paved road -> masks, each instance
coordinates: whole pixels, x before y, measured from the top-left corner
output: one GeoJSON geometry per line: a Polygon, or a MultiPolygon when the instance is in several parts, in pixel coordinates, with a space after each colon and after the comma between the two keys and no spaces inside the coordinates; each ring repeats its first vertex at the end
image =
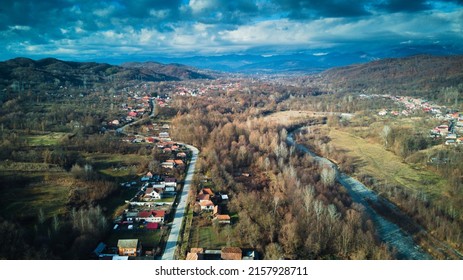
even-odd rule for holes
{"type": "MultiPolygon", "coordinates": [[[[332,162],[325,158],[316,155],[305,146],[295,143],[293,137],[295,132],[289,134],[287,140],[290,145],[295,145],[296,148],[301,151],[309,154],[321,165],[335,169],[338,182],[344,186],[348,191],[353,201],[363,206],[366,212],[370,217],[373,222],[381,240],[390,246],[396,249],[398,259],[415,260],[421,260],[432,259],[432,257],[423,251],[420,246],[417,245],[410,234],[402,230],[398,225],[387,220],[373,209],[368,201],[376,202],[379,198],[375,192],[369,189],[359,181],[343,173],[339,172],[338,167],[332,162]]],[[[396,211],[400,211],[396,206],[389,202],[383,200],[383,203],[388,203],[387,206],[396,211]]]]}
{"type": "MultiPolygon", "coordinates": [[[[122,134],[127,135],[127,133],[125,133],[125,129],[130,126],[133,126],[147,120],[144,118],[142,118],[138,120],[133,122],[128,123],[121,127],[115,130],[117,131],[117,132],[122,134]]],[[[156,105],[154,101],[153,103],[153,99],[150,99],[149,102],[150,102],[151,110],[149,117],[150,118],[154,118],[156,114],[156,105]]]]}
{"type": "Polygon", "coordinates": [[[181,227],[185,213],[186,209],[186,204],[188,200],[188,196],[190,188],[192,182],[196,164],[197,156],[199,152],[197,148],[190,145],[184,144],[186,147],[192,151],[192,156],[186,176],[185,181],[181,195],[175,214],[172,224],[169,236],[166,244],[162,260],[174,260],[181,227]]]}

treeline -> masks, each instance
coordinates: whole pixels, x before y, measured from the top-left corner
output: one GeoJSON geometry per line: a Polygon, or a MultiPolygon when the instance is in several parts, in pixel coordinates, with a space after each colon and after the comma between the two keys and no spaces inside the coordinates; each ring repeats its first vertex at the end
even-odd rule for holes
{"type": "Polygon", "coordinates": [[[49,103],[35,100],[36,96],[32,95],[25,96],[16,96],[0,104],[0,117],[1,129],[18,130],[23,130],[37,133],[50,131],[65,132],[81,131],[86,134],[92,134],[98,132],[101,127],[101,123],[106,120],[117,119],[119,116],[117,111],[111,108],[110,101],[104,102],[94,94],[88,97],[83,97],[78,100],[70,98],[59,100],[52,100],[49,103]],[[102,106],[97,106],[96,103],[102,103],[102,106]]]}
{"type": "MultiPolygon", "coordinates": [[[[233,197],[230,207],[231,212],[238,213],[239,219],[233,230],[233,239],[258,250],[267,259],[391,259],[394,255],[376,239],[372,223],[366,217],[359,206],[352,202],[344,189],[328,178],[329,174],[322,175],[323,167],[318,166],[309,156],[296,153],[294,149],[286,144],[286,131],[281,127],[271,126],[259,117],[261,113],[271,109],[260,105],[259,99],[264,101],[270,97],[264,93],[255,95],[256,101],[248,103],[247,99],[255,96],[250,93],[236,93],[232,96],[221,95],[211,98],[182,99],[181,103],[190,105],[179,108],[180,113],[172,120],[176,139],[197,145],[201,150],[198,169],[212,179],[217,191],[225,191],[233,197]],[[245,171],[253,174],[245,181],[235,175],[245,171]],[[244,100],[248,107],[232,100],[244,100]]],[[[278,105],[267,100],[265,104],[278,105]]],[[[273,94],[273,98],[278,98],[278,94],[273,94]]]]}

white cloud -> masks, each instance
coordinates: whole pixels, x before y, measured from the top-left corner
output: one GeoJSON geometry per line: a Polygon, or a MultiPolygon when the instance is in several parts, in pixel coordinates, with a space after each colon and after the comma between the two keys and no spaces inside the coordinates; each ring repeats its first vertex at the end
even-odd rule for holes
{"type": "MultiPolygon", "coordinates": [[[[430,10],[413,13],[385,13],[377,12],[373,15],[353,18],[321,18],[313,20],[289,20],[276,15],[261,15],[250,20],[224,23],[216,20],[221,17],[232,18],[226,9],[220,10],[214,9],[220,1],[192,0],[187,4],[180,6],[177,14],[168,9],[154,9],[146,10],[150,15],[145,18],[133,18],[129,16],[110,17],[122,7],[113,5],[93,10],[93,14],[83,7],[73,6],[68,9],[71,20],[63,17],[61,22],[53,22],[53,26],[40,27],[26,24],[22,25],[11,23],[5,31],[0,31],[0,39],[8,52],[20,55],[35,55],[41,52],[51,55],[54,51],[63,55],[84,52],[104,56],[109,54],[120,55],[130,52],[136,52],[141,55],[203,54],[201,55],[240,52],[259,49],[259,53],[276,53],[291,50],[312,50],[313,56],[322,56],[332,48],[349,46],[360,49],[403,44],[431,43],[438,41],[443,45],[450,43],[463,46],[463,10],[430,10]]],[[[257,1],[259,9],[271,9],[266,1],[257,1]]],[[[238,9],[232,13],[241,16],[238,9]]]]}
{"type": "Polygon", "coordinates": [[[14,30],[21,31],[27,31],[31,30],[31,27],[30,26],[16,25],[14,26],[9,26],[10,31],[16,31],[14,30]]]}

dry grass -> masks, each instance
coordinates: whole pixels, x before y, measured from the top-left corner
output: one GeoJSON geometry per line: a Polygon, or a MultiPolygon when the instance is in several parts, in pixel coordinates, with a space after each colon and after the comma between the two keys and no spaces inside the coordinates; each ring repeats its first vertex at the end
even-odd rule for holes
{"type": "Polygon", "coordinates": [[[421,190],[430,195],[442,195],[445,191],[447,187],[447,183],[445,179],[426,169],[415,167],[403,162],[400,157],[384,149],[382,145],[353,135],[348,132],[337,129],[332,129],[328,132],[328,136],[333,140],[330,143],[339,150],[354,158],[357,169],[357,174],[367,174],[386,183],[394,185],[401,185],[405,187],[417,190],[421,190]]]}
{"type": "Polygon", "coordinates": [[[270,123],[274,123],[276,125],[281,125],[288,126],[298,122],[303,121],[310,118],[323,116],[318,113],[311,111],[282,111],[274,113],[273,113],[267,116],[263,117],[264,120],[270,123]]]}

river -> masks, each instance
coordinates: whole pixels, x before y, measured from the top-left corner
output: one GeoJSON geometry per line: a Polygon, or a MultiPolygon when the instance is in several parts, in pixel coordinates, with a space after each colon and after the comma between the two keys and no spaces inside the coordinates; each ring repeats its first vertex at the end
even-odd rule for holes
{"type": "MultiPolygon", "coordinates": [[[[379,238],[392,249],[396,252],[397,259],[414,260],[422,260],[433,259],[430,255],[424,252],[420,246],[418,246],[411,235],[403,230],[396,224],[386,219],[375,210],[368,201],[374,202],[378,201],[379,197],[376,193],[357,180],[339,171],[337,165],[327,159],[317,155],[305,146],[295,142],[294,137],[294,133],[300,132],[301,128],[288,134],[287,141],[289,145],[295,146],[297,150],[308,154],[312,156],[318,164],[332,168],[336,171],[336,177],[338,182],[346,188],[351,197],[354,202],[363,206],[366,214],[368,215],[374,224],[379,238]]],[[[396,206],[389,202],[387,206],[396,211],[400,211],[396,206]]]]}

